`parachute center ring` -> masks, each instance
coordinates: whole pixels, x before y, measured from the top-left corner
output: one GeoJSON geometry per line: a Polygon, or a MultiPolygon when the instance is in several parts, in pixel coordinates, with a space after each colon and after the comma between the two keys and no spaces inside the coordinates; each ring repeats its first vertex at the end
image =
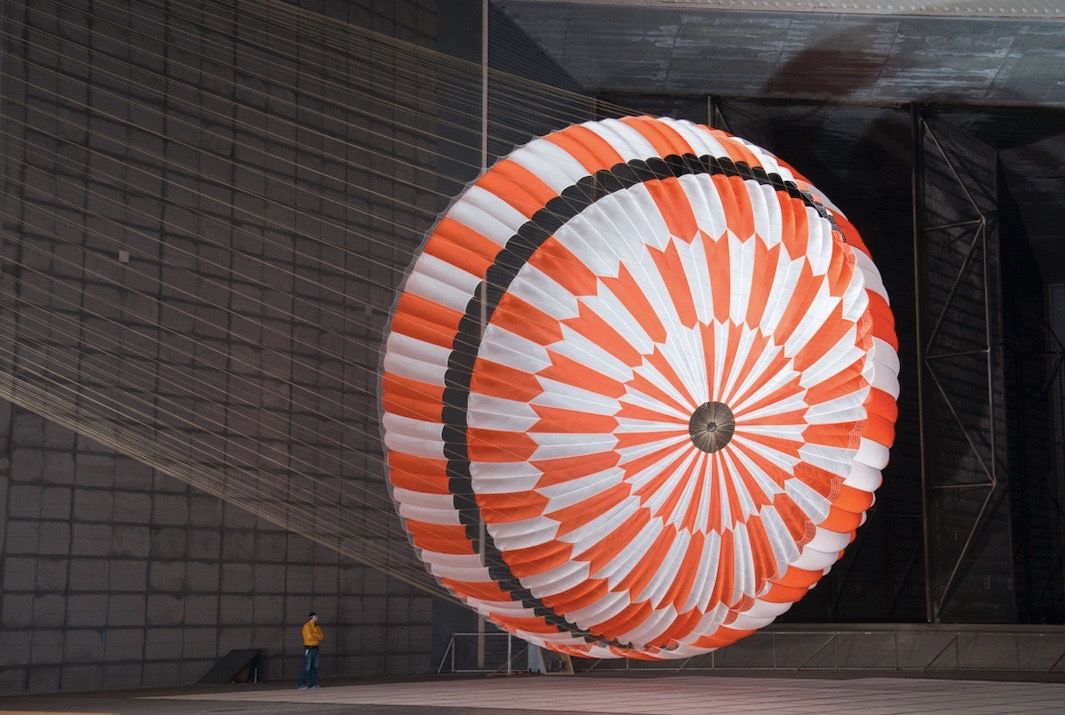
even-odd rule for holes
{"type": "Polygon", "coordinates": [[[701,450],[708,453],[716,452],[728,444],[734,435],[736,424],[735,417],[731,409],[722,402],[713,401],[705,403],[696,409],[689,421],[689,435],[694,445],[701,450]]]}

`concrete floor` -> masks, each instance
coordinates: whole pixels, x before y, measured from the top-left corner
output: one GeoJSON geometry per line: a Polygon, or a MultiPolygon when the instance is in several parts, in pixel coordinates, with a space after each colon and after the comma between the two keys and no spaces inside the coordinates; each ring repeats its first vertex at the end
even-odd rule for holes
{"type": "Polygon", "coordinates": [[[946,715],[954,713],[970,715],[1065,713],[1065,683],[1001,682],[870,677],[839,679],[826,678],[699,676],[529,676],[335,685],[327,683],[321,689],[308,691],[274,685],[191,688],[175,691],[136,691],[0,698],[0,715],[16,713],[160,715],[225,713],[229,715],[341,715],[556,715],[560,713],[610,715],[833,715],[946,715]]]}

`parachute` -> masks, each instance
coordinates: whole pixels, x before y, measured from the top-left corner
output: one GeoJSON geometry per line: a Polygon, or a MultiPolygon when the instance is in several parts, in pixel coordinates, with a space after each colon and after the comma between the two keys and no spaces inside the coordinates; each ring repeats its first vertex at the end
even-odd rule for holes
{"type": "Polygon", "coordinates": [[[855,228],[813,185],[767,151],[717,129],[666,118],[632,117],[575,125],[532,141],[499,161],[463,192],[434,226],[413,264],[393,311],[383,355],[381,386],[382,427],[391,493],[412,545],[440,585],[502,628],[544,648],[583,657],[685,658],[728,645],[773,621],[818,582],[850,543],[873,501],[894,437],[899,366],[892,314],[878,271],[855,228]]]}

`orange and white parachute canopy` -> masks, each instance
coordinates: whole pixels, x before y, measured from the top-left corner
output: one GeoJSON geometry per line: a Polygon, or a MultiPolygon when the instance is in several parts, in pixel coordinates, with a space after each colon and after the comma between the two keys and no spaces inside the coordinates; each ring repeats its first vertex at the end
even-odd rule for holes
{"type": "Polygon", "coordinates": [[[687,658],[731,643],[770,622],[806,593],[840,556],[870,507],[895,434],[898,365],[892,315],[879,274],[854,227],[803,178],[766,151],[720,131],[679,120],[633,117],[580,124],[532,141],[498,162],[463,192],[432,230],[396,304],[383,357],[382,419],[390,485],[400,516],[420,557],[441,585],[502,628],[535,644],[576,656],[647,658],[687,658]]]}

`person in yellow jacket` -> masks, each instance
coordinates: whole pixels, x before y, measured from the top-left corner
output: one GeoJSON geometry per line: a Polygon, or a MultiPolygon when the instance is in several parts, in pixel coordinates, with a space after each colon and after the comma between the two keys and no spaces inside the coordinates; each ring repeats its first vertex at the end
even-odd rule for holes
{"type": "Polygon", "coordinates": [[[322,628],[318,623],[318,614],[312,610],[308,615],[308,619],[302,628],[302,636],[304,647],[304,661],[300,672],[298,684],[298,689],[318,688],[318,675],[319,647],[325,636],[322,628]]]}

